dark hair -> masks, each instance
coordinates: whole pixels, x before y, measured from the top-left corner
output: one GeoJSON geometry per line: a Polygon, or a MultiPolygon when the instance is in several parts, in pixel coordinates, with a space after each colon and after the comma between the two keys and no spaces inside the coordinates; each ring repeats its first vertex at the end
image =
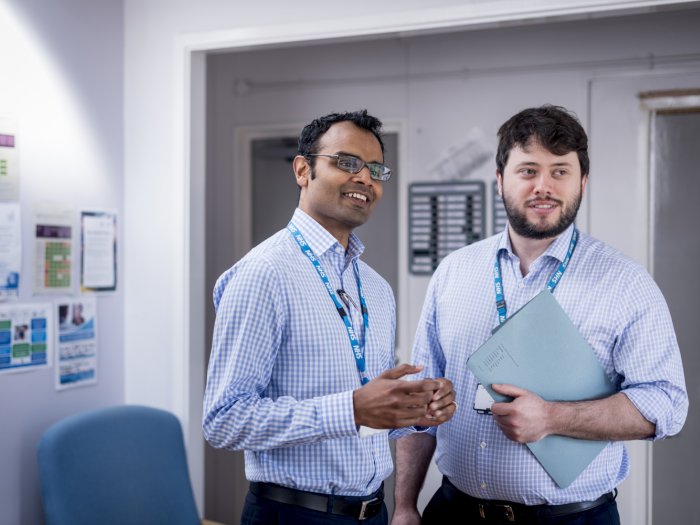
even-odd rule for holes
{"type": "Polygon", "coordinates": [[[562,107],[547,104],[536,108],[529,108],[522,111],[512,117],[500,127],[498,132],[499,142],[496,157],[497,171],[502,175],[511,150],[516,146],[525,147],[534,141],[555,155],[563,155],[575,151],[578,156],[582,176],[587,176],[589,171],[588,140],[585,131],[575,115],[562,107]]]}
{"type": "MultiPolygon", "coordinates": [[[[376,137],[380,144],[382,152],[384,154],[384,145],[381,136],[382,123],[379,119],[368,114],[366,109],[351,112],[333,113],[321,117],[314,120],[303,128],[298,141],[298,149],[297,154],[305,157],[310,154],[316,154],[319,150],[319,143],[320,139],[328,130],[332,125],[341,122],[347,121],[351,122],[360,128],[369,131],[376,137]]],[[[315,157],[307,157],[312,168],[314,167],[315,157]]]]}

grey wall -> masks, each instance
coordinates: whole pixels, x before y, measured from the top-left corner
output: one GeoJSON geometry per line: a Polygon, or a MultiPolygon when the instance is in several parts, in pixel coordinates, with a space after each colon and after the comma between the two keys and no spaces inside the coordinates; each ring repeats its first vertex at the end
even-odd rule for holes
{"type": "MultiPolygon", "coordinates": [[[[123,8],[121,0],[93,2],[84,0],[6,0],[0,4],[0,115],[12,117],[18,124],[23,242],[20,302],[47,302],[53,298],[32,296],[30,283],[33,273],[34,248],[30,227],[32,206],[38,201],[55,201],[78,209],[87,208],[117,210],[120,222],[123,218],[123,8]]],[[[35,457],[36,445],[43,430],[62,417],[90,408],[122,403],[124,399],[123,294],[119,292],[98,296],[98,384],[57,392],[54,387],[54,368],[0,375],[0,525],[31,525],[43,523],[35,457]]],[[[74,263],[79,262],[79,252],[74,252],[74,263]]],[[[120,259],[117,271],[124,269],[120,259]]]]}

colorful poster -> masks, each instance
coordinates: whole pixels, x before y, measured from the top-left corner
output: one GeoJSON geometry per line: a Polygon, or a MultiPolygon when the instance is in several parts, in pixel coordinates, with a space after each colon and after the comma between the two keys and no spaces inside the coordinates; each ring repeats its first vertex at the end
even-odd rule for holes
{"type": "Polygon", "coordinates": [[[0,203],[0,300],[13,299],[18,297],[21,266],[21,242],[20,219],[20,203],[0,203]]]}
{"type": "Polygon", "coordinates": [[[76,299],[62,300],[57,303],[57,314],[58,320],[57,341],[56,386],[57,390],[97,383],[97,331],[96,302],[94,298],[83,297],[76,299]]]}
{"type": "Polygon", "coordinates": [[[73,214],[71,210],[54,205],[38,205],[35,211],[34,224],[35,246],[35,261],[34,294],[69,294],[73,291],[72,282],[72,264],[73,242],[72,236],[73,226],[72,220],[73,214]]]}
{"type": "Polygon", "coordinates": [[[15,127],[9,118],[0,118],[0,202],[15,201],[19,201],[19,180],[18,157],[16,140],[15,127]]]}
{"type": "Polygon", "coordinates": [[[20,304],[14,303],[0,305],[0,373],[45,368],[50,365],[52,324],[53,320],[51,304],[20,304]]]}
{"type": "Polygon", "coordinates": [[[81,216],[81,287],[82,291],[116,291],[117,272],[117,238],[116,225],[117,217],[116,213],[91,211],[82,211],[81,216]]]}

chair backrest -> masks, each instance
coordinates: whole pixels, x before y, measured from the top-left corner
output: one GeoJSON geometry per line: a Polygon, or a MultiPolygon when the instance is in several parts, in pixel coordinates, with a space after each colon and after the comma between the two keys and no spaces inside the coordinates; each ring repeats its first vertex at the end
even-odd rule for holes
{"type": "Polygon", "coordinates": [[[199,522],[187,466],[181,426],[177,418],[169,412],[149,407],[127,405],[98,409],[72,416],[58,422],[45,431],[38,446],[38,462],[43,504],[47,525],[195,525],[199,522]]]}

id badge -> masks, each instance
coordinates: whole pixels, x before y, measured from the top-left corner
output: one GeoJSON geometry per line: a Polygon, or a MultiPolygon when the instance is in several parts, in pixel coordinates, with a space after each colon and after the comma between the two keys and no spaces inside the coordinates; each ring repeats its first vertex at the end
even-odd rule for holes
{"type": "Polygon", "coordinates": [[[490,409],[492,404],[494,403],[494,399],[490,395],[483,385],[479,383],[477,386],[473,409],[480,414],[490,414],[492,413],[490,409]]]}

